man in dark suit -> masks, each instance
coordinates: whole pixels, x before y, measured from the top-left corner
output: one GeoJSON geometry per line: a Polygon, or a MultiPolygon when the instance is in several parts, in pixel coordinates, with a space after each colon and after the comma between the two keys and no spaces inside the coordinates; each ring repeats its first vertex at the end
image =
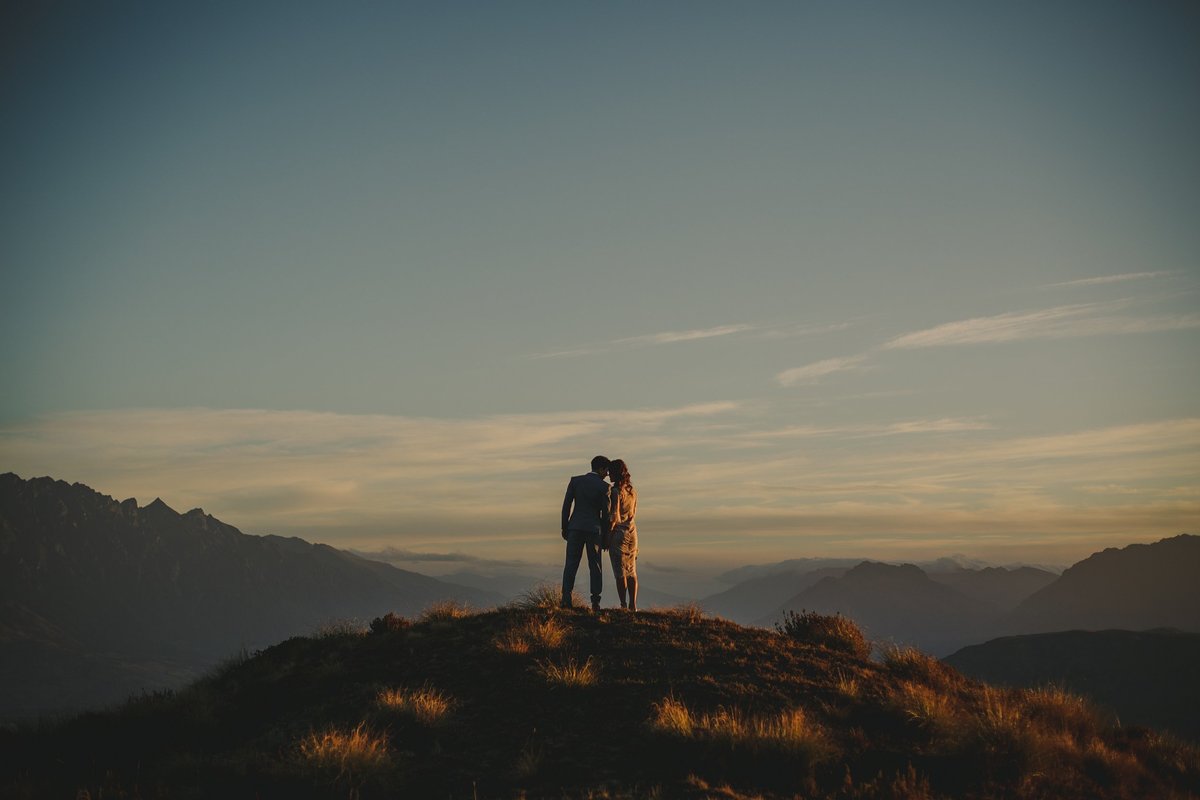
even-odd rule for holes
{"type": "Polygon", "coordinates": [[[597,456],[591,460],[592,471],[586,474],[572,477],[567,488],[562,510],[562,537],[566,542],[566,560],[563,577],[561,606],[570,608],[573,588],[582,557],[586,552],[589,570],[592,610],[598,612],[602,586],[600,545],[602,532],[607,524],[609,484],[604,481],[610,462],[605,456],[597,456]]]}

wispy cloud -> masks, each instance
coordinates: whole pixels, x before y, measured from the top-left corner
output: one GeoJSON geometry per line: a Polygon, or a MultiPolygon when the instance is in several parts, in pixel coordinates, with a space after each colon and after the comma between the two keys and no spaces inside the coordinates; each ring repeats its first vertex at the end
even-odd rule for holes
{"type": "Polygon", "coordinates": [[[375,550],[366,550],[350,549],[356,554],[365,558],[392,563],[434,563],[467,564],[497,569],[519,569],[534,566],[530,562],[521,560],[504,560],[490,559],[459,552],[446,553],[428,552],[420,552],[394,547],[385,547],[375,550]]]}
{"type": "Polygon", "coordinates": [[[832,374],[860,369],[866,360],[866,355],[857,355],[853,356],[833,358],[823,360],[806,365],[781,371],[776,376],[777,382],[786,387],[794,386],[800,384],[817,382],[822,378],[832,374]]]}
{"type": "Polygon", "coordinates": [[[679,343],[739,334],[754,330],[756,326],[739,323],[716,326],[709,328],[675,331],[668,331],[622,338],[574,348],[531,354],[529,358],[540,359],[571,357],[601,353],[616,349],[644,347],[679,343]]]}
{"type": "Polygon", "coordinates": [[[1064,305],[1032,312],[1013,312],[946,323],[930,328],[898,336],[884,343],[883,349],[906,349],[958,345],[998,343],[1044,338],[1063,338],[1118,334],[1145,333],[1200,328],[1200,314],[1157,315],[1138,317],[1106,313],[1127,305],[1122,303],[1064,305]]]}
{"type": "Polygon", "coordinates": [[[1150,279],[1169,276],[1176,273],[1169,271],[1145,271],[1093,277],[1049,284],[1044,288],[1054,288],[1099,285],[1145,279],[1150,279]]]}
{"type": "Polygon", "coordinates": [[[797,426],[761,431],[747,434],[747,438],[756,439],[770,439],[816,437],[867,437],[930,433],[945,433],[992,430],[993,426],[986,421],[978,418],[939,418],[903,421],[880,424],[867,424],[832,426],[797,426]]]}
{"type": "Polygon", "coordinates": [[[783,547],[827,554],[863,548],[883,531],[896,533],[905,547],[938,547],[945,536],[1003,536],[1018,544],[1064,537],[1092,543],[1111,533],[1125,543],[1188,529],[1198,517],[1200,419],[1167,420],[1040,436],[1009,436],[980,417],[938,417],[769,430],[761,405],[705,403],[666,408],[601,410],[456,419],[260,410],[130,410],[50,415],[0,429],[0,461],[23,477],[50,475],[144,502],[158,495],[180,511],[199,506],[248,532],[290,534],[393,555],[400,559],[473,563],[474,558],[547,564],[561,558],[557,516],[567,476],[586,470],[586,461],[597,452],[628,458],[642,497],[646,542],[662,560],[697,558],[773,558],[783,547]],[[1079,487],[1132,487],[1146,491],[1088,494],[1079,487]],[[698,547],[698,542],[737,541],[732,545],[698,547]],[[752,449],[729,446],[759,436],[752,449]]]}
{"type": "Polygon", "coordinates": [[[753,326],[746,324],[732,324],[703,329],[664,332],[615,340],[613,343],[619,345],[657,345],[697,340],[731,335],[752,330],[753,326]]]}

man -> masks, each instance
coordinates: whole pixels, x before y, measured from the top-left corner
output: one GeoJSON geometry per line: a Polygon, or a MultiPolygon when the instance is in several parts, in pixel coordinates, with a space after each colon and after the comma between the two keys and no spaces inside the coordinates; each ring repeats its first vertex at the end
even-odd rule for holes
{"type": "Polygon", "coordinates": [[[562,537],[566,542],[566,559],[563,577],[561,606],[567,608],[572,606],[571,598],[577,573],[583,555],[586,551],[590,578],[591,602],[593,611],[599,611],[602,582],[600,546],[601,532],[607,528],[609,485],[604,481],[610,462],[605,456],[595,456],[591,462],[591,472],[570,478],[562,508],[562,537]]]}

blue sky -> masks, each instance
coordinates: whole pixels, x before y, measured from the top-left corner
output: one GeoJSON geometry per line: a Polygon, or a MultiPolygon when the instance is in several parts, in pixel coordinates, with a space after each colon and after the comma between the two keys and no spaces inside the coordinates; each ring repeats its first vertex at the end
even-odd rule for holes
{"type": "Polygon", "coordinates": [[[108,494],[200,507],[251,533],[290,533],[336,544],[554,561],[561,487],[596,451],[626,458],[641,492],[645,550],[660,560],[758,561],[807,555],[931,556],[956,551],[1004,560],[1072,561],[1099,548],[1195,530],[1200,514],[1200,230],[1196,225],[1200,187],[1200,17],[1190,4],[1064,3],[829,3],[787,3],[237,4],[36,4],[6,13],[0,92],[0,252],[5,288],[0,304],[0,468],[84,482],[108,494]]]}

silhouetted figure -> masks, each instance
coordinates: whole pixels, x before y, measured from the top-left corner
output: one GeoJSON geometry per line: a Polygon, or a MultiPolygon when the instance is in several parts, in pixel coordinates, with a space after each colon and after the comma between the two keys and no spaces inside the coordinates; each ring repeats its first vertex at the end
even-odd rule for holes
{"type": "Polygon", "coordinates": [[[610,490],[608,518],[611,534],[608,546],[616,588],[622,607],[633,611],[637,610],[638,581],[636,571],[636,563],[638,552],[638,538],[635,520],[637,504],[637,493],[632,484],[627,466],[622,459],[610,461],[609,474],[612,484],[610,490]]]}
{"type": "Polygon", "coordinates": [[[596,456],[591,460],[591,473],[572,477],[567,488],[562,509],[562,536],[566,543],[566,556],[562,588],[561,607],[570,607],[573,588],[582,556],[586,552],[590,577],[591,602],[593,611],[598,611],[602,587],[601,558],[600,553],[601,535],[608,527],[609,486],[604,479],[610,463],[605,456],[596,456]]]}

